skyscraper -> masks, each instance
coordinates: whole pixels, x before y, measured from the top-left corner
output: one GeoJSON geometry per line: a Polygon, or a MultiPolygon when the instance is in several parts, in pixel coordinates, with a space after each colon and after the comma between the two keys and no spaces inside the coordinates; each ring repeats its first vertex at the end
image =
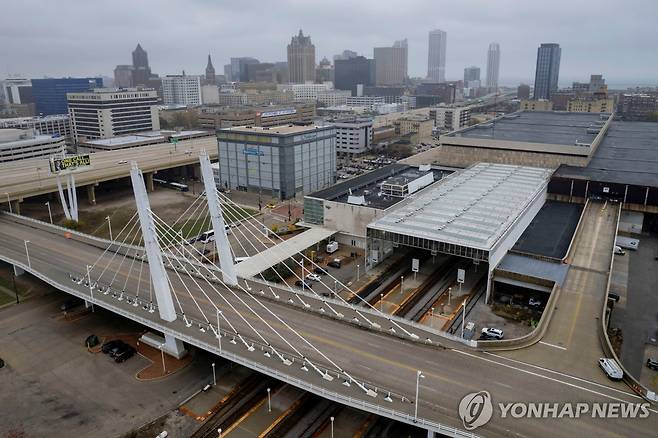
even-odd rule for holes
{"type": "Polygon", "coordinates": [[[489,44],[487,59],[486,82],[486,86],[489,91],[493,91],[497,90],[498,86],[499,78],[500,56],[500,47],[498,43],[493,42],[489,44]]]}
{"type": "Polygon", "coordinates": [[[438,29],[429,32],[428,61],[428,70],[427,77],[433,82],[440,83],[445,81],[446,48],[447,38],[446,32],[438,29]]]}
{"type": "Polygon", "coordinates": [[[561,50],[559,44],[553,43],[542,43],[538,49],[537,57],[533,99],[550,99],[552,94],[557,90],[558,85],[561,50]]]}
{"type": "Polygon", "coordinates": [[[135,86],[142,85],[146,85],[148,81],[151,77],[151,72],[148,61],[148,57],[147,53],[141,46],[139,42],[136,48],[132,53],[133,65],[133,81],[132,85],[135,86]]]}
{"type": "Polygon", "coordinates": [[[248,82],[247,71],[247,65],[252,64],[258,64],[260,60],[250,57],[240,57],[236,58],[230,58],[231,65],[230,72],[230,80],[237,82],[248,82]]]}
{"type": "Polygon", "coordinates": [[[302,83],[315,80],[315,46],[312,44],[310,36],[304,36],[300,28],[299,34],[292,37],[291,43],[287,47],[287,55],[290,79],[290,83],[302,83]]]}
{"type": "Polygon", "coordinates": [[[216,84],[216,76],[215,69],[212,63],[210,53],[208,56],[207,65],[205,71],[205,82],[209,84],[216,84]]]}
{"type": "Polygon", "coordinates": [[[472,66],[464,69],[464,85],[468,84],[468,82],[473,81],[479,81],[480,79],[480,68],[476,66],[472,66]]]}
{"type": "Polygon", "coordinates": [[[47,78],[45,79],[32,79],[32,92],[36,106],[36,113],[42,115],[65,114],[68,112],[67,99],[67,93],[87,91],[93,88],[101,88],[103,83],[101,78],[47,78]]]}
{"type": "Polygon", "coordinates": [[[399,85],[404,83],[407,77],[408,59],[408,50],[407,39],[395,41],[392,47],[374,47],[375,77],[376,85],[399,85]]]}
{"type": "Polygon", "coordinates": [[[361,56],[348,59],[337,59],[334,64],[335,66],[335,88],[341,90],[350,90],[353,96],[357,96],[357,85],[362,84],[366,86],[374,85],[374,61],[361,56]]]}

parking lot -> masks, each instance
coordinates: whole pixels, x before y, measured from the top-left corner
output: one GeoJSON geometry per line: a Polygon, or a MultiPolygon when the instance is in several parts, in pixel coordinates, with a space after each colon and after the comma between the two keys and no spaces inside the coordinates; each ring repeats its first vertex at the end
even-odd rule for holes
{"type": "Polygon", "coordinates": [[[163,379],[147,381],[137,381],[136,374],[152,363],[145,358],[137,354],[123,363],[117,363],[104,354],[89,352],[83,343],[90,334],[136,333],[144,329],[136,324],[98,308],[95,313],[87,313],[75,318],[63,318],[60,305],[69,298],[66,294],[52,291],[0,310],[0,357],[7,363],[0,371],[0,436],[5,436],[12,432],[23,436],[115,436],[124,434],[171,411],[208,381],[211,371],[209,355],[198,354],[189,366],[163,379]]]}

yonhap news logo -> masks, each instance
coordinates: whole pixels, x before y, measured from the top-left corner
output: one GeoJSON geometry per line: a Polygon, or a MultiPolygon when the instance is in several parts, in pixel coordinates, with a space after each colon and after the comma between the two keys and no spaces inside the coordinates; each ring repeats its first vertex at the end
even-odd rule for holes
{"type": "Polygon", "coordinates": [[[463,397],[458,406],[458,412],[465,429],[470,431],[487,424],[496,412],[495,406],[499,407],[497,413],[501,419],[558,419],[567,418],[576,419],[586,417],[597,419],[643,419],[650,416],[650,403],[605,402],[601,403],[567,402],[563,403],[555,402],[511,402],[494,404],[491,395],[488,391],[482,391],[470,393],[463,397]]]}

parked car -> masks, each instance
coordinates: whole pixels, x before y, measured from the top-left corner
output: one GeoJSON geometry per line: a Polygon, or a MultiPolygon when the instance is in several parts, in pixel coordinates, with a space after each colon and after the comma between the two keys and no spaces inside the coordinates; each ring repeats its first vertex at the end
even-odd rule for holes
{"type": "Polygon", "coordinates": [[[619,255],[624,255],[625,253],[625,251],[619,246],[615,246],[614,249],[614,254],[619,255]]]}
{"type": "Polygon", "coordinates": [[[341,260],[339,259],[332,259],[328,264],[328,266],[339,269],[341,266],[341,260]]]}
{"type": "Polygon", "coordinates": [[[270,202],[266,204],[266,208],[271,209],[275,208],[276,206],[276,204],[272,202],[270,202]]]}
{"type": "Polygon", "coordinates": [[[68,299],[63,303],[61,304],[60,309],[62,311],[67,311],[79,306],[83,304],[83,300],[80,300],[82,299],[75,297],[73,297],[68,299]]]}
{"type": "Polygon", "coordinates": [[[120,363],[121,363],[127,360],[133,356],[136,352],[135,348],[131,346],[126,344],[126,347],[116,354],[115,354],[114,358],[115,362],[120,363]]]}
{"type": "Polygon", "coordinates": [[[318,275],[313,273],[309,273],[305,278],[306,280],[318,282],[321,281],[321,277],[318,275]]]}
{"type": "Polygon", "coordinates": [[[647,367],[654,370],[658,371],[658,359],[648,358],[646,364],[647,367]]]}
{"type": "Polygon", "coordinates": [[[315,273],[319,275],[326,275],[328,274],[327,270],[321,267],[316,267],[314,270],[315,273]]]}
{"type": "Polygon", "coordinates": [[[531,297],[528,302],[529,307],[533,307],[537,308],[541,307],[543,303],[540,300],[533,297],[531,297]]]}
{"type": "Polygon", "coordinates": [[[608,295],[608,299],[612,300],[619,303],[620,297],[617,293],[611,292],[609,292],[608,295]]]}
{"type": "Polygon", "coordinates": [[[621,380],[623,377],[623,372],[620,367],[614,359],[608,358],[599,358],[599,365],[604,372],[605,372],[609,379],[614,380],[621,380]]]}
{"type": "Polygon", "coordinates": [[[488,327],[484,327],[481,331],[481,334],[486,337],[489,338],[493,339],[502,340],[504,336],[504,334],[502,330],[495,328],[488,327]]]}
{"type": "Polygon", "coordinates": [[[109,354],[112,349],[119,346],[124,343],[123,341],[119,340],[111,340],[104,343],[101,348],[102,353],[107,354],[109,354]]]}
{"type": "Polygon", "coordinates": [[[122,355],[133,347],[129,345],[122,341],[121,340],[119,344],[111,349],[110,348],[109,354],[112,358],[116,359],[118,357],[122,355]]]}

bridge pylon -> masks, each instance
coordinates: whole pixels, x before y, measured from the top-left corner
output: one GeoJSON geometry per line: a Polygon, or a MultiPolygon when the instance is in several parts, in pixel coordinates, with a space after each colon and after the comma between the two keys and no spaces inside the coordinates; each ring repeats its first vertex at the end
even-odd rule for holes
{"type": "Polygon", "coordinates": [[[216,191],[216,187],[214,177],[209,158],[205,150],[200,152],[200,166],[205,189],[208,208],[214,231],[216,248],[218,255],[224,283],[231,286],[236,286],[238,283],[237,275],[230,248],[221,207],[216,191]]]}
{"type": "Polygon", "coordinates": [[[177,315],[175,309],[172,295],[163,261],[161,250],[158,243],[154,221],[150,210],[150,206],[144,180],[141,172],[137,165],[133,160],[130,174],[137,207],[138,214],[152,283],[160,316],[164,320],[170,322],[176,320],[177,315]]]}

